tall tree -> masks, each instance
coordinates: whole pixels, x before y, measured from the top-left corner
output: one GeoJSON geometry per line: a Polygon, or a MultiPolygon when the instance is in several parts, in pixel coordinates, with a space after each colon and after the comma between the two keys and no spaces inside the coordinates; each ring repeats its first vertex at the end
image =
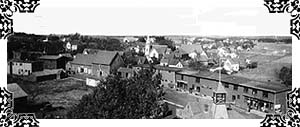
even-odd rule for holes
{"type": "Polygon", "coordinates": [[[152,118],[159,118],[163,117],[168,110],[166,104],[161,101],[162,100],[163,92],[161,87],[159,84],[161,79],[159,75],[154,75],[155,72],[150,70],[141,70],[137,75],[129,79],[123,79],[118,76],[111,76],[107,77],[105,81],[101,82],[95,89],[93,93],[89,95],[83,97],[79,104],[72,109],[68,114],[68,118],[95,118],[122,119],[129,119],[152,118]]]}
{"type": "Polygon", "coordinates": [[[200,70],[201,71],[208,70],[207,66],[205,66],[202,62],[194,60],[191,60],[188,65],[189,67],[195,70],[200,70]]]}
{"type": "Polygon", "coordinates": [[[167,45],[169,49],[170,48],[173,50],[175,50],[175,46],[173,41],[169,39],[167,39],[163,36],[158,36],[160,37],[155,37],[155,42],[160,45],[167,45]]]}
{"type": "Polygon", "coordinates": [[[292,85],[292,67],[288,68],[289,67],[282,67],[279,74],[279,78],[283,81],[284,84],[288,86],[292,85]]]}

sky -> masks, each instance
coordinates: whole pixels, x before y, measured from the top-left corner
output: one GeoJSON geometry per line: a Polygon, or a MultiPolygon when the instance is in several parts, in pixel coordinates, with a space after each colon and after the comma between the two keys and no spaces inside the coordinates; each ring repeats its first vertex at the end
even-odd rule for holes
{"type": "Polygon", "coordinates": [[[289,25],[290,15],[286,14],[272,14],[268,13],[268,9],[263,5],[263,0],[216,0],[212,1],[192,0],[104,0],[59,0],[41,0],[41,4],[36,8],[35,13],[30,14],[16,13],[13,15],[15,32],[23,32],[41,34],[68,34],[77,32],[84,35],[228,35],[237,36],[274,35],[289,35],[289,25]]]}

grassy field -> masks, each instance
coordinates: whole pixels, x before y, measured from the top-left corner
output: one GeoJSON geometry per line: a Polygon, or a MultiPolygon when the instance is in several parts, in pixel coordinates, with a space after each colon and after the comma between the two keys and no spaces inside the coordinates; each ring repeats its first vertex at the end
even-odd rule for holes
{"type": "Polygon", "coordinates": [[[240,54],[240,58],[247,58],[251,60],[251,61],[258,62],[258,67],[254,69],[246,69],[239,72],[233,75],[261,81],[267,81],[269,80],[273,82],[279,83],[280,79],[278,78],[278,74],[280,70],[283,66],[290,67],[292,64],[292,45],[290,44],[286,44],[266,43],[258,43],[252,50],[248,51],[244,51],[240,54]]]}
{"type": "Polygon", "coordinates": [[[25,82],[18,82],[23,89],[29,94],[28,99],[29,99],[28,104],[26,104],[18,106],[19,107],[25,107],[19,111],[32,112],[36,113],[37,118],[65,118],[66,114],[71,107],[77,104],[78,104],[82,97],[83,96],[92,92],[93,91],[91,87],[87,86],[83,80],[80,80],[72,78],[65,78],[67,79],[54,80],[35,83],[25,82]],[[26,107],[29,107],[29,110],[25,110],[26,107]]]}

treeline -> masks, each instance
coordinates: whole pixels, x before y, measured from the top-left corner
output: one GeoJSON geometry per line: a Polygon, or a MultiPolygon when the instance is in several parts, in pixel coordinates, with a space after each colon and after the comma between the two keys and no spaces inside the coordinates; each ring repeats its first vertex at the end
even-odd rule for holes
{"type": "Polygon", "coordinates": [[[277,38],[279,39],[273,38],[262,38],[258,39],[258,42],[273,43],[282,42],[286,44],[291,44],[292,42],[292,38],[277,38]]]}
{"type": "Polygon", "coordinates": [[[58,55],[57,54],[68,52],[65,49],[66,42],[70,42],[72,44],[76,44],[78,47],[76,51],[71,52],[72,54],[81,53],[84,49],[85,48],[90,48],[97,49],[114,51],[117,50],[119,51],[124,49],[124,47],[120,41],[120,40],[112,38],[106,37],[107,38],[94,37],[83,35],[81,35],[78,33],[66,35],[56,35],[52,34],[48,35],[40,35],[21,33],[15,33],[15,34],[9,37],[8,40],[8,47],[7,45],[8,51],[8,59],[11,59],[13,56],[13,51],[32,51],[43,52],[46,54],[58,55]]]}

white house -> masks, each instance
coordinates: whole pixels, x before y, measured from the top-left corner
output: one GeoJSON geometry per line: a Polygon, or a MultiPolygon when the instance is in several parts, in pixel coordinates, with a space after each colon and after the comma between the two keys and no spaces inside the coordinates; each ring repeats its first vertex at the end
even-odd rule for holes
{"type": "Polygon", "coordinates": [[[41,62],[26,61],[16,60],[10,60],[12,61],[8,61],[8,65],[7,72],[9,74],[17,75],[28,76],[32,74],[32,72],[38,71],[42,71],[43,69],[43,63],[41,62]]]}
{"type": "Polygon", "coordinates": [[[229,74],[233,73],[231,72],[235,72],[239,71],[239,63],[231,59],[227,59],[224,63],[223,69],[224,68],[227,72],[229,74]]]}
{"type": "Polygon", "coordinates": [[[100,81],[95,79],[90,78],[86,78],[86,85],[90,86],[95,87],[100,83],[100,81]]]}
{"type": "Polygon", "coordinates": [[[80,42],[74,42],[70,43],[72,42],[67,42],[66,45],[66,50],[69,50],[74,51],[78,49],[78,44],[76,44],[80,42]]]}

